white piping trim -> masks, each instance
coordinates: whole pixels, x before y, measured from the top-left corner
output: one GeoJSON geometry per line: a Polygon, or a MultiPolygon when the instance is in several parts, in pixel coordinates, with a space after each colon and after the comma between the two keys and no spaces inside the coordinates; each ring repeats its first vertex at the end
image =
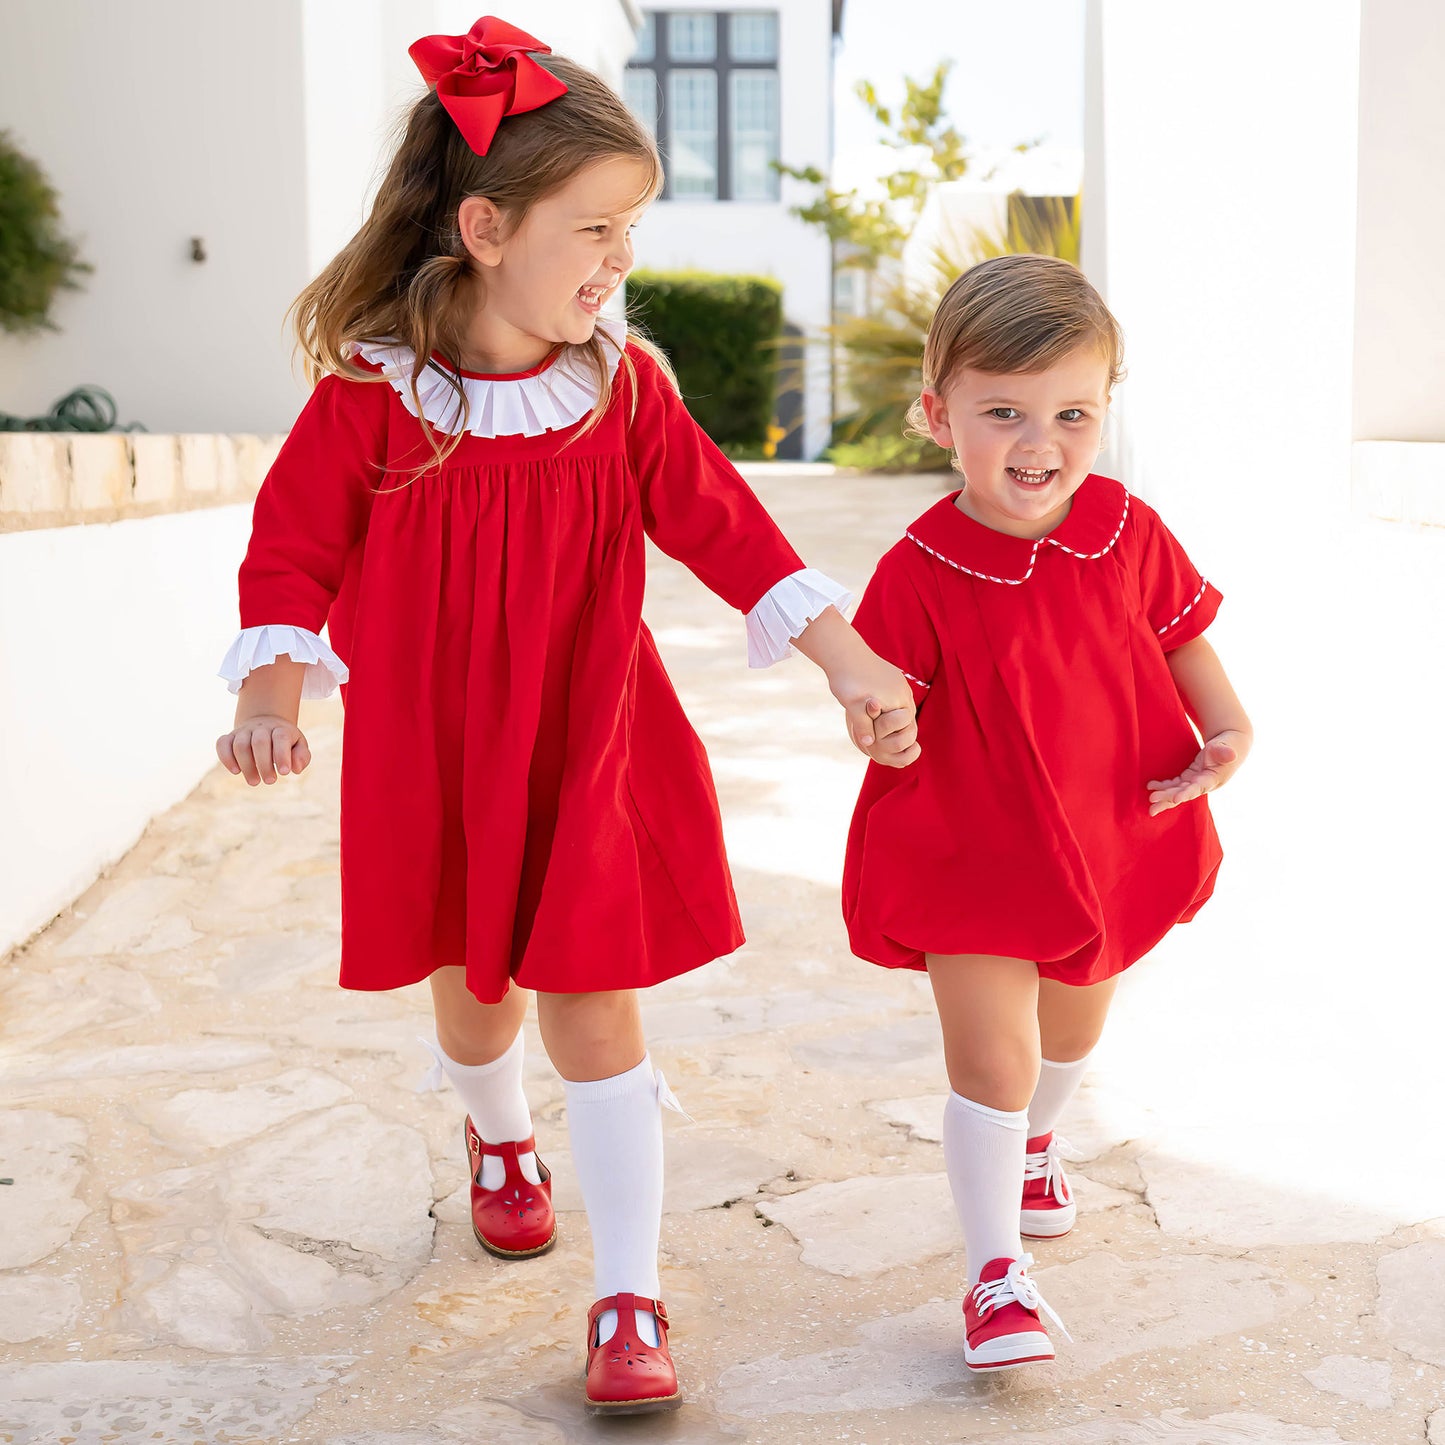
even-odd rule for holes
{"type": "Polygon", "coordinates": [[[1046,542],[1081,560],[1096,560],[1107,554],[1119,540],[1129,515],[1131,496],[1125,489],[1124,509],[1117,529],[1110,541],[1099,551],[1092,554],[1083,554],[1054,539],[1052,535],[1035,540],[1027,568],[1022,577],[1007,579],[984,574],[954,561],[930,547],[910,531],[905,532],[906,537],[932,556],[957,570],[978,578],[1003,585],[1020,585],[1031,578],[1041,546],[1046,542]]]}
{"type": "Polygon", "coordinates": [[[931,689],[932,683],[926,682],[910,673],[905,670],[903,674],[908,681],[917,685],[925,689],[931,689]]]}
{"type": "Polygon", "coordinates": [[[1199,603],[1204,597],[1210,585],[1206,578],[1194,597],[1183,609],[1180,613],[1162,628],[1157,629],[1157,635],[1162,637],[1170,631],[1184,619],[1199,603]]]}

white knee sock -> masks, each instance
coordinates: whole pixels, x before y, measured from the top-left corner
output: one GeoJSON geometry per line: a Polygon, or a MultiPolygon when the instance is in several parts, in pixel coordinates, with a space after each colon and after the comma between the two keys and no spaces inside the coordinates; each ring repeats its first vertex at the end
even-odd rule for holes
{"type": "Polygon", "coordinates": [[[1089,1059],[1088,1055],[1076,1061],[1058,1062],[1042,1059],[1039,1081],[1028,1109],[1028,1138],[1033,1139],[1052,1132],[1077,1089],[1087,1069],[1089,1059]]]}
{"type": "MultiPolygon", "coordinates": [[[[623,1291],[656,1299],[659,1291],[658,1256],[663,1187],[663,1143],[659,1100],[664,1088],[647,1054],[639,1064],[623,1074],[592,1082],[564,1081],[569,1132],[576,1174],[583,1197],[593,1243],[596,1298],[604,1298],[623,1291]]],[[[636,1319],[639,1338],[655,1347],[658,1343],[657,1327],[652,1313],[638,1309],[636,1319]]],[[[617,1329],[617,1312],[608,1310],[598,1320],[598,1342],[605,1342],[617,1329]]]]}
{"type": "MultiPolygon", "coordinates": [[[[523,1088],[524,1036],[520,1029],[512,1045],[498,1058],[486,1064],[471,1066],[452,1060],[438,1044],[424,1038],[420,1041],[432,1052],[441,1073],[449,1079],[464,1104],[478,1134],[487,1143],[521,1142],[533,1136],[533,1124],[523,1088]]],[[[499,1189],[505,1181],[505,1162],[497,1156],[483,1156],[480,1183],[486,1189],[499,1189]]],[[[534,1185],[541,1182],[535,1154],[530,1151],[518,1155],[522,1174],[534,1185]]],[[[434,1069],[421,1087],[440,1087],[440,1080],[434,1069]]]]}
{"type": "Polygon", "coordinates": [[[964,1237],[970,1288],[976,1283],[984,1266],[996,1258],[1018,1259],[1023,1252],[1019,1228],[1028,1123],[1027,1111],[1000,1111],[950,1093],[945,1108],[942,1134],[946,1169],[964,1237]]]}

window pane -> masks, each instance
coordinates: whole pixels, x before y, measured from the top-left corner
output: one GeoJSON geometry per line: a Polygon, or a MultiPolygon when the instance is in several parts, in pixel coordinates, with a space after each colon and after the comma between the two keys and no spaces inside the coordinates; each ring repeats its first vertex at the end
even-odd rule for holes
{"type": "Polygon", "coordinates": [[[716,17],[712,14],[700,14],[671,12],[668,19],[668,40],[670,57],[675,60],[715,60],[717,51],[716,17]]]}
{"type": "Polygon", "coordinates": [[[735,60],[760,61],[776,61],[778,52],[778,26],[776,12],[737,12],[730,17],[730,56],[735,60]]]}
{"type": "Polygon", "coordinates": [[[778,198],[778,177],[771,164],[778,156],[778,74],[771,70],[740,70],[731,72],[732,177],[733,199],[744,201],[772,201],[778,198]]]}
{"type": "Polygon", "coordinates": [[[643,18],[643,25],[636,38],[636,47],[632,57],[634,62],[648,62],[654,60],[656,51],[655,42],[656,29],[655,22],[655,12],[645,10],[643,18]]]}
{"type": "Polygon", "coordinates": [[[624,73],[624,98],[629,108],[655,137],[657,127],[658,89],[655,74],[650,68],[628,68],[624,73]]]}
{"type": "Polygon", "coordinates": [[[670,151],[667,164],[671,194],[676,198],[717,198],[717,113],[716,72],[709,70],[672,70],[668,77],[668,98],[670,151]]]}

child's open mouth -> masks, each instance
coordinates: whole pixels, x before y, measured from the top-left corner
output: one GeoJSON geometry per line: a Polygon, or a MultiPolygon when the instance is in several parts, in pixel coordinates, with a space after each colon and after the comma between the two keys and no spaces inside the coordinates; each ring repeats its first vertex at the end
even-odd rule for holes
{"type": "Polygon", "coordinates": [[[583,309],[591,314],[598,314],[607,298],[615,288],[615,283],[602,286],[582,286],[576,294],[578,303],[583,309]]]}
{"type": "Polygon", "coordinates": [[[1041,489],[1049,483],[1057,473],[1058,469],[1027,469],[1012,467],[1007,467],[1007,472],[1015,482],[1027,488],[1041,489]]]}

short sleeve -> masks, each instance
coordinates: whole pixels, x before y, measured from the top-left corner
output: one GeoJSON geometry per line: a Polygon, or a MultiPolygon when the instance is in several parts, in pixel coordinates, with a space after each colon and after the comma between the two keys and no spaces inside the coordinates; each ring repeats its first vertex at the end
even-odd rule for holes
{"type": "Polygon", "coordinates": [[[241,628],[286,624],[319,634],[344,577],[348,558],[364,536],[373,491],[383,483],[389,389],[378,384],[327,376],[320,381],[281,449],[257,496],[249,545],[238,575],[241,628]]]}
{"type": "Polygon", "coordinates": [[[628,455],[639,483],[645,529],[657,546],[690,569],[708,588],[741,612],[750,612],[778,581],[804,570],[804,564],[742,477],[700,428],[654,360],[638,347],[628,346],[627,355],[635,372],[635,390],[624,401],[637,403],[628,425],[628,455]]]}
{"type": "Polygon", "coordinates": [[[1170,651],[1202,635],[1215,617],[1223,596],[1199,571],[1176,539],[1154,511],[1135,499],[1134,506],[1140,536],[1139,575],[1142,602],[1149,622],[1165,651],[1170,651]]]}
{"type": "Polygon", "coordinates": [[[941,661],[941,645],[936,626],[919,592],[908,563],[912,560],[907,549],[916,550],[911,542],[901,543],[880,560],[858,607],[853,626],[875,653],[904,672],[912,688],[917,706],[921,706],[931,692],[941,661]]]}

